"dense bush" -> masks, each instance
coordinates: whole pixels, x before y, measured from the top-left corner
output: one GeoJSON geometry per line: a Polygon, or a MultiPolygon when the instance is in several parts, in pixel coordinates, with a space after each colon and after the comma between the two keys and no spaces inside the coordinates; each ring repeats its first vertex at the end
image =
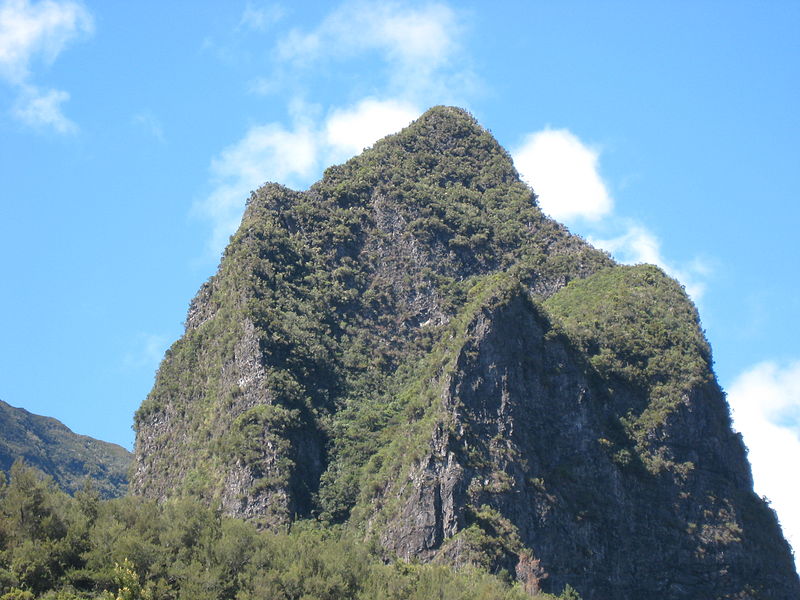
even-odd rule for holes
{"type": "Polygon", "coordinates": [[[445,566],[382,561],[373,547],[338,528],[323,528],[309,521],[296,522],[290,532],[259,532],[253,524],[227,517],[195,500],[176,498],[162,505],[136,497],[102,501],[90,487],[71,498],[34,470],[18,462],[12,469],[10,482],[0,481],[0,600],[75,600],[95,598],[105,600],[427,600],[440,597],[452,600],[523,600],[530,597],[520,587],[475,568],[456,570],[445,566]]]}

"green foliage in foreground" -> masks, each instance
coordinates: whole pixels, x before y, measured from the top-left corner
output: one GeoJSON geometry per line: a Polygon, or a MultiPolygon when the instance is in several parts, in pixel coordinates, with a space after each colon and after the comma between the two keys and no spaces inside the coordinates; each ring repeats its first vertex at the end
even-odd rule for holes
{"type": "Polygon", "coordinates": [[[163,505],[135,497],[101,501],[90,488],[70,497],[33,470],[17,462],[12,469],[10,483],[0,480],[0,600],[72,600],[96,598],[106,600],[246,600],[250,599],[323,600],[347,599],[392,600],[428,600],[436,597],[451,600],[523,600],[531,598],[518,585],[475,568],[456,570],[445,566],[381,561],[373,548],[336,528],[322,529],[309,522],[298,522],[289,533],[260,532],[252,524],[223,516],[192,499],[176,499],[163,505]]]}

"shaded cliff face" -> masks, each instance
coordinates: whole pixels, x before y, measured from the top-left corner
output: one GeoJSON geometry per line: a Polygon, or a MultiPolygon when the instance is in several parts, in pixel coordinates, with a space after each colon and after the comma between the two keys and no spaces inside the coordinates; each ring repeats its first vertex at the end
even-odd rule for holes
{"type": "Polygon", "coordinates": [[[233,514],[276,528],[307,516],[358,528],[400,557],[482,565],[515,573],[529,590],[560,591],[568,582],[586,597],[783,598],[800,591],[787,546],[769,509],[754,495],[742,444],[730,429],[727,407],[711,371],[710,356],[695,310],[678,284],[653,267],[621,267],[540,213],[531,190],[521,183],[507,153],[464,111],[440,106],[342,166],[333,167],[309,191],[297,192],[270,183],[255,192],[215,274],[191,303],[184,336],[168,350],[152,391],[136,415],[137,440],[133,492],[155,498],[195,494],[233,514]]]}
{"type": "Polygon", "coordinates": [[[102,497],[111,498],[125,495],[128,483],[128,471],[133,458],[130,452],[118,445],[76,434],[56,419],[33,414],[0,401],[0,470],[9,474],[12,464],[18,459],[52,477],[61,488],[71,494],[83,489],[88,479],[102,497]]]}
{"type": "MultiPolygon", "coordinates": [[[[640,388],[633,373],[628,379],[599,367],[580,347],[581,338],[558,320],[556,309],[545,310],[575,292],[568,288],[538,307],[524,288],[511,279],[488,289],[481,300],[457,320],[451,343],[438,354],[427,377],[428,399],[419,421],[399,426],[394,442],[366,467],[373,478],[353,516],[398,556],[508,569],[532,591],[560,592],[568,582],[586,598],[794,598],[800,589],[788,548],[772,511],[753,492],[743,444],[731,430],[724,397],[711,376],[695,379],[681,371],[665,371],[661,384],[681,391],[676,402],[652,414],[657,393],[640,388]]],[[[656,313],[693,310],[677,285],[651,266],[603,270],[577,286],[608,279],[625,285],[615,313],[632,318],[624,327],[638,340],[656,313]],[[647,314],[635,315],[642,293],[646,298],[647,314]]],[[[669,331],[671,349],[682,346],[681,364],[705,360],[707,348],[694,321],[681,332],[669,331]]],[[[654,361],[660,354],[648,347],[654,361]]]]}

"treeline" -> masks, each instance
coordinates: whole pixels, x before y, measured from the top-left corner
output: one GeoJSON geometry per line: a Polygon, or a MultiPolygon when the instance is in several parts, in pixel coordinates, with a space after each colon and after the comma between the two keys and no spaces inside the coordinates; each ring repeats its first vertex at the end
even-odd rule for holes
{"type": "MultiPolygon", "coordinates": [[[[335,600],[353,599],[374,600],[530,600],[530,596],[506,578],[473,568],[455,569],[439,565],[422,565],[398,561],[386,564],[375,549],[341,528],[324,528],[312,522],[297,522],[289,533],[260,532],[253,524],[224,516],[192,499],[178,499],[162,504],[136,497],[103,500],[89,487],[70,497],[35,470],[19,462],[13,466],[8,481],[0,472],[0,600],[71,600],[99,598],[105,600],[335,600]]],[[[563,597],[573,597],[570,589],[563,597]]]]}

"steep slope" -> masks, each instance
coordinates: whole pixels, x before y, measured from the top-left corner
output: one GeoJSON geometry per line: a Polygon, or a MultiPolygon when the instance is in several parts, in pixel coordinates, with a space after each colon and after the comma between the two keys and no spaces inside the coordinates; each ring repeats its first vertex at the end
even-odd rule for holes
{"type": "Polygon", "coordinates": [[[508,570],[531,590],[560,591],[568,582],[587,598],[791,598],[800,592],[790,553],[771,510],[754,494],[743,446],[731,430],[727,406],[711,370],[710,352],[692,305],[679,285],[652,266],[621,267],[541,213],[529,188],[521,183],[507,153],[466,112],[439,106],[344,165],[330,168],[321,181],[302,193],[269,183],[254,193],[215,276],[203,285],[190,307],[185,334],[166,354],[152,391],[136,415],[137,440],[133,492],[155,498],[191,493],[265,526],[278,527],[307,516],[356,528],[377,540],[390,555],[508,570]]]}
{"type": "Polygon", "coordinates": [[[18,459],[22,459],[29,465],[52,477],[61,488],[72,494],[84,487],[87,477],[103,497],[110,498],[124,495],[127,489],[129,468],[133,457],[130,452],[117,445],[76,434],[56,419],[33,414],[23,409],[13,407],[0,400],[0,470],[9,474],[12,464],[18,459]]]}
{"type": "Polygon", "coordinates": [[[379,400],[393,387],[393,375],[426,353],[442,328],[463,303],[474,278],[517,265],[521,277],[539,294],[548,295],[571,280],[612,262],[541,214],[528,187],[521,183],[506,152],[464,111],[442,107],[429,111],[412,126],[339,167],[328,169],[323,180],[304,193],[266,185],[251,197],[241,225],[225,253],[218,273],[204,285],[190,307],[185,334],[168,352],[152,392],[137,414],[137,461],[133,484],[135,492],[155,497],[184,492],[215,498],[232,514],[261,517],[268,523],[281,523],[320,509],[336,520],[345,518],[355,499],[349,485],[343,485],[379,443],[373,438],[392,411],[379,400]],[[375,418],[354,432],[348,415],[367,413],[375,418]]]}
{"type": "Polygon", "coordinates": [[[724,397],[711,376],[708,352],[692,306],[678,285],[652,266],[610,268],[571,284],[538,307],[513,277],[495,278],[476,293],[476,301],[452,324],[452,331],[409,391],[416,399],[419,417],[397,426],[392,443],[375,456],[364,471],[368,480],[354,518],[396,555],[458,564],[475,563],[516,573],[529,590],[559,591],[569,582],[586,598],[794,598],[800,589],[790,553],[771,510],[754,494],[742,442],[732,432],[724,397]],[[569,318],[576,314],[582,328],[578,334],[569,318]],[[657,371],[640,380],[638,369],[657,371]],[[610,359],[608,340],[615,342],[610,359]]]}

